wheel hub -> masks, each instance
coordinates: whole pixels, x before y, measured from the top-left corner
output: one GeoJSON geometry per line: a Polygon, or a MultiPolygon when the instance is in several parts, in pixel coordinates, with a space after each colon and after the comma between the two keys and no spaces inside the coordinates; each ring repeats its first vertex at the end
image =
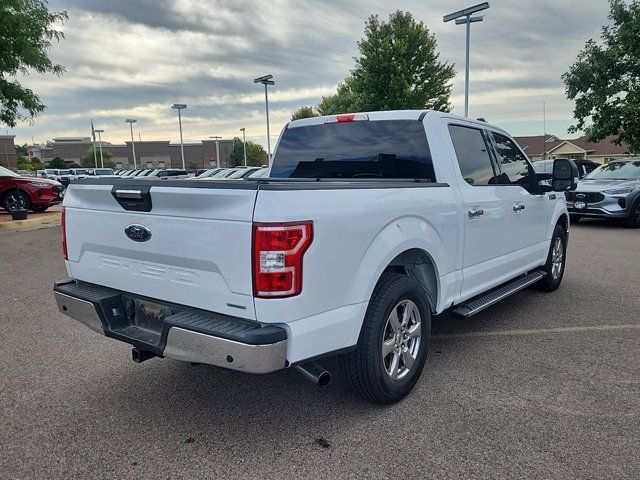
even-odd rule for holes
{"type": "Polygon", "coordinates": [[[402,300],[396,304],[389,314],[385,327],[382,344],[382,360],[385,371],[392,380],[401,380],[410,372],[419,352],[421,337],[421,317],[416,304],[410,300],[402,300]]]}

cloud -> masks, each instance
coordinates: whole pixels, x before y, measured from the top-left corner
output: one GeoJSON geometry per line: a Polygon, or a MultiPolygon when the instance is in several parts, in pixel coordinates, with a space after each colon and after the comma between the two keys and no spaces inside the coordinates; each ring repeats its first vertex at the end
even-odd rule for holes
{"type": "MultiPolygon", "coordinates": [[[[24,124],[14,130],[19,142],[49,139],[58,136],[87,135],[90,118],[105,131],[105,139],[117,143],[129,138],[126,116],[139,118],[136,127],[144,139],[177,139],[177,118],[169,106],[177,101],[190,105],[184,113],[185,137],[196,140],[215,134],[231,138],[245,124],[249,137],[266,144],[264,118],[264,90],[251,79],[270,72],[275,75],[276,85],[270,89],[271,131],[275,136],[298,106],[317,104],[321,96],[331,93],[352,67],[367,16],[378,13],[382,19],[397,8],[410,11],[436,34],[441,59],[455,64],[457,71],[452,96],[455,114],[463,110],[464,72],[464,27],[442,22],[443,15],[464,6],[469,2],[444,0],[391,2],[380,0],[325,1],[283,0],[207,1],[183,0],[51,0],[49,8],[69,11],[69,21],[63,28],[67,38],[51,50],[52,57],[68,69],[63,77],[31,75],[22,81],[39,94],[49,109],[31,126],[24,124]]],[[[598,37],[607,15],[607,2],[533,0],[525,3],[493,0],[483,22],[472,26],[470,115],[485,117],[517,134],[536,133],[541,127],[542,101],[547,103],[547,115],[562,136],[571,121],[572,104],[565,99],[561,77],[587,39],[598,37]]]]}

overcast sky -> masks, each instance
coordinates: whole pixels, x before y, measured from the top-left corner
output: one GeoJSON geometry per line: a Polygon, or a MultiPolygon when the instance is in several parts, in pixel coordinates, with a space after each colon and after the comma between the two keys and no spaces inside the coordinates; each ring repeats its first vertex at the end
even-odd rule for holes
{"type": "MultiPolygon", "coordinates": [[[[423,0],[413,1],[363,0],[257,0],[50,0],[51,10],[68,10],[69,20],[62,28],[67,38],[53,48],[50,55],[67,69],[65,76],[30,76],[22,81],[37,92],[48,108],[31,126],[24,124],[8,132],[17,135],[16,143],[41,142],[60,136],[89,136],[92,117],[96,128],[104,128],[103,140],[121,144],[130,137],[125,117],[137,118],[136,138],[178,140],[177,116],[169,106],[176,102],[189,104],[183,116],[184,140],[199,140],[215,134],[228,138],[239,134],[238,129],[246,124],[248,138],[265,144],[264,96],[260,86],[252,83],[253,78],[271,72],[277,84],[270,89],[271,131],[274,140],[297,107],[317,104],[322,95],[331,94],[353,66],[366,18],[373,13],[384,19],[396,8],[409,11],[436,35],[441,59],[454,63],[457,71],[453,89],[454,113],[463,114],[464,72],[464,27],[442,22],[442,15],[474,3],[466,0],[423,0]]],[[[542,102],[546,102],[548,132],[563,136],[571,122],[572,103],[566,100],[561,75],[573,61],[587,39],[599,37],[601,26],[607,22],[608,4],[606,0],[532,0],[522,1],[492,0],[484,22],[472,25],[470,116],[483,117],[517,135],[542,134],[542,102]]]]}

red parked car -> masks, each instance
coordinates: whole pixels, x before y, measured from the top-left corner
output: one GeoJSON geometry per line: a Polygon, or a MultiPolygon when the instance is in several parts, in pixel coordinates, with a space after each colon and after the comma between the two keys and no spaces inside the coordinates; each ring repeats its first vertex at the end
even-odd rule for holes
{"type": "Polygon", "coordinates": [[[9,211],[24,209],[40,212],[44,211],[51,206],[62,202],[63,196],[63,187],[59,182],[47,179],[34,177],[23,177],[6,168],[0,166],[0,205],[5,209],[9,211]]]}

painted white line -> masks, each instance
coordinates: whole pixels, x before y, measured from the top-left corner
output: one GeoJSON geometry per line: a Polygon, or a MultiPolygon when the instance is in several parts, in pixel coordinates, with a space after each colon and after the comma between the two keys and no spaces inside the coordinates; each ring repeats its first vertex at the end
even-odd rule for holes
{"type": "Polygon", "coordinates": [[[571,327],[544,328],[536,329],[521,329],[475,332],[448,334],[434,335],[431,337],[436,340],[447,339],[451,339],[477,337],[512,336],[530,335],[553,334],[590,332],[611,331],[636,330],[640,330],[640,324],[622,324],[618,325],[575,326],[571,327]]]}

